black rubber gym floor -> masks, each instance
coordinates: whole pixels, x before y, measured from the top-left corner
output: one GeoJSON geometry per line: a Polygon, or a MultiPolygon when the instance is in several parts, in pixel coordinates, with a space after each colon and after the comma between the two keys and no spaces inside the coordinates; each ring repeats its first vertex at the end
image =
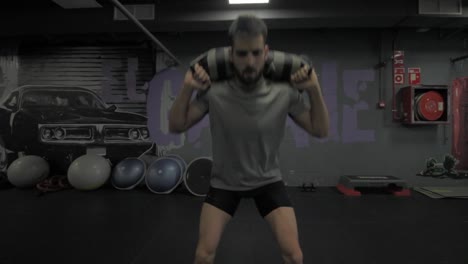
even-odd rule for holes
{"type": "MultiPolygon", "coordinates": [[[[69,190],[37,196],[33,190],[6,189],[0,191],[0,264],[29,263],[105,263],[120,264],[161,263],[165,264],[192,263],[197,239],[199,214],[203,198],[193,196],[181,190],[169,195],[156,195],[143,188],[130,191],[120,191],[107,187],[96,191],[88,192],[69,190]]],[[[314,192],[301,192],[299,188],[288,187],[291,199],[295,205],[304,257],[304,263],[331,264],[394,264],[398,263],[419,264],[468,264],[468,200],[438,200],[429,198],[413,191],[411,197],[395,197],[387,194],[367,193],[360,197],[345,197],[333,188],[319,188],[314,192]]],[[[266,222],[259,217],[252,200],[244,200],[232,221],[228,224],[220,245],[215,264],[281,263],[280,253],[273,236],[266,222]]]]}

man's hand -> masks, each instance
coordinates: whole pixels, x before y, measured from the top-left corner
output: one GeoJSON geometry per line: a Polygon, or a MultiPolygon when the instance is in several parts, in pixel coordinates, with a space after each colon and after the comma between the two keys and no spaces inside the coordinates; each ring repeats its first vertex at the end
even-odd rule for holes
{"type": "Polygon", "coordinates": [[[310,69],[310,67],[306,65],[291,75],[291,83],[293,87],[301,91],[305,90],[307,91],[311,91],[318,88],[319,86],[318,79],[314,69],[310,69]]]}
{"type": "Polygon", "coordinates": [[[184,83],[184,87],[186,87],[195,90],[206,90],[211,85],[211,81],[209,76],[205,70],[197,63],[194,67],[194,72],[190,68],[187,72],[185,76],[184,83]]]}

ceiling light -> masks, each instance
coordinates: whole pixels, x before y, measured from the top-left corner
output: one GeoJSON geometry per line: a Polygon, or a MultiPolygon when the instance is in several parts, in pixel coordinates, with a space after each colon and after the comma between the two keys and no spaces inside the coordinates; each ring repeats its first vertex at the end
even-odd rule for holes
{"type": "Polygon", "coordinates": [[[416,31],[419,33],[424,33],[430,31],[430,28],[418,28],[416,31]]]}
{"type": "Polygon", "coordinates": [[[66,9],[83,8],[96,8],[103,7],[95,0],[51,0],[60,6],[66,9]]]}
{"type": "Polygon", "coordinates": [[[229,0],[229,4],[264,4],[269,3],[269,0],[229,0]]]}

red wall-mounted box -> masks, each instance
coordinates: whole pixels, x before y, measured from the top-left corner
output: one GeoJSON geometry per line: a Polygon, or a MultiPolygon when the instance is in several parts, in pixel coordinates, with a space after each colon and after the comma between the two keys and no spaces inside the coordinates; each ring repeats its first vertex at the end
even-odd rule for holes
{"type": "Polygon", "coordinates": [[[450,103],[450,92],[448,86],[442,85],[424,85],[422,86],[409,86],[399,89],[397,96],[397,109],[399,120],[404,124],[449,124],[451,106],[450,103]]]}

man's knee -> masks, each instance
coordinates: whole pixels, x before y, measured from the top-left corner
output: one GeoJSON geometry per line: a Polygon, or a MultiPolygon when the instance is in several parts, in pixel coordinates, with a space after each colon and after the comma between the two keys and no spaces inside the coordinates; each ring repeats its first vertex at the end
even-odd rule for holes
{"type": "Polygon", "coordinates": [[[282,254],[286,264],[303,264],[303,255],[301,250],[299,249],[295,250],[291,250],[285,251],[284,250],[282,254]]]}
{"type": "Polygon", "coordinates": [[[208,249],[200,247],[198,247],[196,251],[195,258],[195,264],[209,264],[214,263],[215,254],[215,250],[208,249]]]}

